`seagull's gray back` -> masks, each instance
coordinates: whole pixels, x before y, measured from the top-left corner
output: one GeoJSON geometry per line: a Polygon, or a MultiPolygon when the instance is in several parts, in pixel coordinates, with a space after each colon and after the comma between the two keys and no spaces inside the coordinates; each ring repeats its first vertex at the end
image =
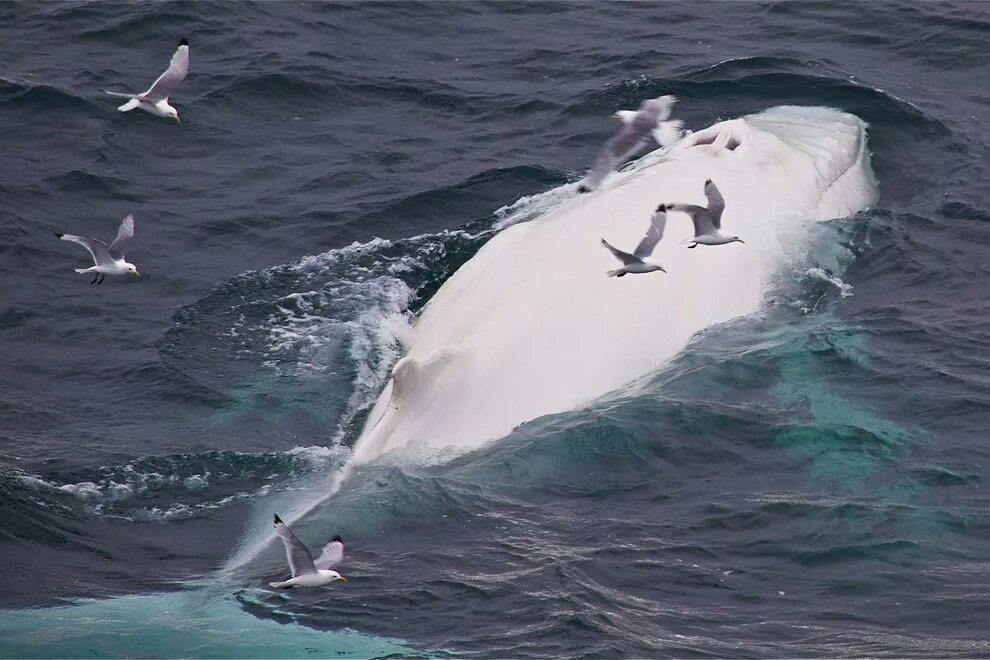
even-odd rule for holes
{"type": "Polygon", "coordinates": [[[695,237],[713,233],[715,229],[714,221],[707,208],[700,206],[689,204],[673,204],[668,206],[668,210],[685,212],[690,216],[694,226],[695,237]]]}

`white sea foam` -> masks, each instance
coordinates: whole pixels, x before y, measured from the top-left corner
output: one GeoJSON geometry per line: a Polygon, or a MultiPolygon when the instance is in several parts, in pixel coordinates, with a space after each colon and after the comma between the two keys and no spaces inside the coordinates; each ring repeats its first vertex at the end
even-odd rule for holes
{"type": "Polygon", "coordinates": [[[552,210],[578,196],[579,182],[563,185],[544,192],[522,197],[511,204],[499,208],[493,214],[495,221],[491,229],[496,232],[516,224],[532,220],[552,210]]]}
{"type": "Polygon", "coordinates": [[[828,283],[834,286],[842,298],[847,298],[853,296],[853,286],[843,281],[840,277],[828,272],[824,269],[816,266],[806,269],[805,274],[828,283]]]}
{"type": "Polygon", "coordinates": [[[89,514],[110,515],[124,519],[166,521],[191,517],[203,511],[221,508],[242,500],[265,496],[275,492],[298,490],[295,480],[308,474],[323,474],[338,468],[346,462],[350,452],[347,447],[299,446],[283,452],[271,452],[261,456],[234,452],[172,457],[143,457],[121,466],[104,466],[97,469],[99,477],[66,483],[27,473],[17,473],[16,478],[31,489],[74,498],[89,514]],[[189,473],[185,465],[208,462],[220,469],[189,473]],[[258,488],[230,490],[262,478],[269,482],[258,488]],[[150,467],[151,465],[170,467],[170,472],[150,467]],[[226,466],[227,462],[248,464],[240,467],[226,466]],[[256,460],[257,466],[251,467],[251,460],[256,460]],[[275,463],[275,473],[268,466],[275,463]]]}

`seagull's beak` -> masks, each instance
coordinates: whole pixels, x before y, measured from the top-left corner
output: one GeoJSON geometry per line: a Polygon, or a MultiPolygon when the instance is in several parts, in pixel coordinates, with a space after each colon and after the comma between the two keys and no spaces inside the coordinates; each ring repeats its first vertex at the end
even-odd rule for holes
{"type": "Polygon", "coordinates": [[[737,238],[736,240],[741,243],[745,244],[745,241],[743,239],[739,239],[737,238]]]}
{"type": "Polygon", "coordinates": [[[133,273],[132,274],[136,276],[140,276],[140,273],[137,271],[133,271],[133,273]]]}
{"type": "Polygon", "coordinates": [[[341,576],[337,579],[340,581],[347,581],[347,578],[342,576],[341,576]]]}
{"type": "Polygon", "coordinates": [[[659,270],[666,273],[668,272],[664,267],[660,266],[659,265],[659,270]]]}
{"type": "Polygon", "coordinates": [[[614,114],[610,115],[610,119],[617,120],[621,119],[617,113],[612,113],[614,114]]]}
{"type": "Polygon", "coordinates": [[[181,119],[177,116],[176,115],[175,119],[177,123],[181,125],[181,119]]]}

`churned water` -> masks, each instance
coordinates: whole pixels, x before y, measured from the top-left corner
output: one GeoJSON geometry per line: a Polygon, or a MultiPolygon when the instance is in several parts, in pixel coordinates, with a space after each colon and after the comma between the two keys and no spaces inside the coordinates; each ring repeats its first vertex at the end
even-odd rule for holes
{"type": "Polygon", "coordinates": [[[988,266],[988,9],[982,3],[158,3],[0,3],[0,468],[0,656],[378,656],[383,655],[552,656],[988,655],[990,352],[988,266]],[[231,561],[257,521],[320,497],[341,465],[407,336],[413,316],[439,286],[501,227],[533,218],[564,200],[613,129],[606,115],[666,92],[680,96],[678,113],[692,129],[782,103],[842,107],[866,120],[882,197],[877,209],[821,224],[776,276],[761,313],[707,330],[664,369],[583,409],[542,418],[469,455],[398,456],[356,471],[337,495],[298,523],[299,535],[314,545],[338,532],[347,540],[346,585],[274,594],[264,586],[286,572],[280,546],[231,561]],[[54,230],[110,237],[127,212],[136,215],[137,238],[128,256],[145,275],[92,287],[71,269],[87,265],[82,248],[54,240],[54,230]],[[182,35],[193,45],[190,75],[173,98],[182,126],[144,114],[121,115],[100,88],[137,88],[158,76],[182,35]]]}

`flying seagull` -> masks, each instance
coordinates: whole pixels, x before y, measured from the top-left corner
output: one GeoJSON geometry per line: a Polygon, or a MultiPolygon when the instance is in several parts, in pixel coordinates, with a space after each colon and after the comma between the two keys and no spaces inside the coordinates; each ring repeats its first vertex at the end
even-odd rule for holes
{"type": "Polygon", "coordinates": [[[124,251],[128,244],[134,238],[134,220],[132,215],[128,215],[121,222],[116,239],[108,246],[104,241],[94,238],[55,232],[55,236],[60,239],[80,244],[88,250],[94,261],[95,265],[88,268],[76,268],[75,273],[94,273],[94,278],[89,284],[102,284],[106,274],[117,275],[131,273],[135,275],[140,275],[135,266],[124,259],[124,251]]]}
{"type": "Polygon", "coordinates": [[[694,237],[687,242],[693,243],[688,248],[695,248],[698,244],[709,245],[719,245],[735,242],[746,243],[741,238],[727,234],[721,231],[721,217],[725,207],[725,201],[717,187],[711,179],[706,179],[704,189],[708,204],[707,208],[690,204],[667,204],[668,210],[687,213],[691,217],[694,227],[694,237]]]}
{"type": "Polygon", "coordinates": [[[598,187],[607,175],[647,144],[651,136],[662,146],[667,146],[680,137],[682,122],[678,120],[667,121],[678,98],[670,94],[644,101],[638,111],[621,110],[611,115],[624,123],[619,132],[607,141],[598,155],[589,175],[579,188],[579,192],[589,192],[598,187]]]}
{"type": "Polygon", "coordinates": [[[101,90],[110,95],[130,99],[119,107],[117,111],[126,112],[138,108],[157,116],[175,119],[177,123],[181,123],[177,110],[168,103],[168,98],[175,89],[185,78],[188,71],[190,53],[188,39],[181,39],[168,68],[144,93],[125,93],[101,90]]]}
{"type": "Polygon", "coordinates": [[[624,264],[621,268],[607,271],[608,276],[622,277],[628,273],[640,274],[659,270],[665,272],[667,271],[659,264],[647,260],[662,237],[666,222],[666,207],[661,204],[657,208],[652,217],[650,226],[646,234],[632,254],[625,252],[614,247],[602,238],[601,243],[619,260],[624,264]]]}
{"type": "Polygon", "coordinates": [[[271,587],[288,589],[297,586],[323,586],[338,580],[347,580],[336,571],[329,568],[343,561],[344,545],[340,536],[334,536],[330,542],[325,545],[319,557],[314,561],[309,550],[295,535],[277,514],[274,514],[274,525],[276,533],[283,541],[292,576],[289,580],[269,583],[271,587]]]}

